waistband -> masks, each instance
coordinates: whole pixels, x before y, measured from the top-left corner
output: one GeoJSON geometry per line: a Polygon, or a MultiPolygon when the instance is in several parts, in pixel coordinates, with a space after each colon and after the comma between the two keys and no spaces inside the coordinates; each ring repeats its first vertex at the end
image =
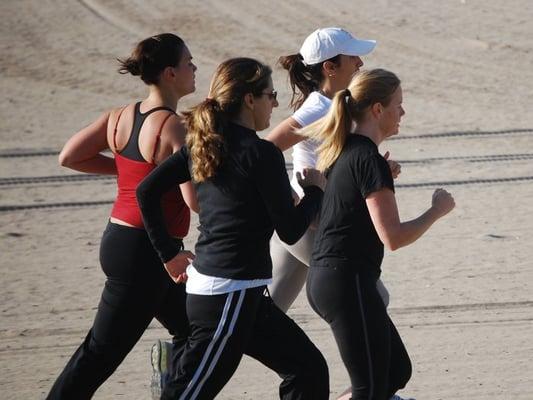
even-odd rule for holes
{"type": "Polygon", "coordinates": [[[326,269],[333,270],[350,275],[359,275],[364,278],[367,278],[375,280],[379,279],[381,274],[381,269],[379,268],[366,267],[352,263],[345,262],[337,260],[333,261],[328,261],[322,260],[318,262],[312,260],[310,264],[310,268],[317,269],[326,269]]]}
{"type": "MultiPolygon", "coordinates": [[[[120,232],[132,234],[136,234],[148,237],[148,235],[145,229],[137,227],[127,226],[109,221],[106,227],[105,232],[115,232],[120,233],[120,232]]],[[[183,238],[173,237],[176,243],[180,244],[180,250],[184,250],[183,238]]]]}

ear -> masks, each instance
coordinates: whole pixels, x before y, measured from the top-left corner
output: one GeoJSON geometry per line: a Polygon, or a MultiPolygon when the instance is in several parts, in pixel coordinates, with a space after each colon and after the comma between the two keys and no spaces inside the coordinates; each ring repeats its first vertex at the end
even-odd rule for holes
{"type": "Polygon", "coordinates": [[[168,79],[172,79],[175,78],[176,74],[173,67],[169,66],[167,66],[162,72],[163,77],[168,79]]]}
{"type": "Polygon", "coordinates": [[[381,103],[374,103],[371,107],[371,111],[374,116],[374,117],[378,118],[382,115],[383,111],[383,107],[381,103]]]}
{"type": "Polygon", "coordinates": [[[330,61],[325,61],[322,66],[322,68],[326,76],[330,76],[335,75],[337,67],[338,66],[334,63],[330,61]]]}
{"type": "Polygon", "coordinates": [[[255,99],[252,93],[246,93],[243,100],[243,105],[247,108],[251,110],[254,110],[254,105],[255,99]]]}

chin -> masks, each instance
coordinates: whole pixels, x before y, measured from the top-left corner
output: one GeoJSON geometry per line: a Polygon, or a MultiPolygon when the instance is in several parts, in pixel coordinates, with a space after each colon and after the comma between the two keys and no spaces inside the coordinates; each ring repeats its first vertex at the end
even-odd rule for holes
{"type": "Polygon", "coordinates": [[[266,129],[269,128],[270,124],[269,120],[268,122],[267,122],[262,125],[258,127],[257,127],[256,131],[258,131],[258,132],[266,129]]]}
{"type": "Polygon", "coordinates": [[[392,132],[391,132],[387,135],[386,135],[385,139],[387,139],[393,136],[398,135],[399,131],[397,130],[392,132]]]}

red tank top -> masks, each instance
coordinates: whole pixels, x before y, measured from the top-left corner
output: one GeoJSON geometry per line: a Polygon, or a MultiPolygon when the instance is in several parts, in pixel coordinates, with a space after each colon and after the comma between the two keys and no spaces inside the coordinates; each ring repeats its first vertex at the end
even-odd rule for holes
{"type": "MultiPolygon", "coordinates": [[[[174,114],[172,110],[163,121],[157,135],[151,162],[143,160],[138,147],[138,138],[141,126],[147,116],[153,112],[166,108],[155,108],[143,114],[140,113],[140,102],[135,105],[135,116],[131,135],[125,148],[119,151],[116,144],[116,136],[118,123],[123,110],[119,113],[113,135],[115,154],[115,161],[117,169],[117,181],[118,193],[110,216],[121,220],[135,227],[144,228],[142,217],[136,198],[136,189],[139,183],[157,166],[154,162],[155,155],[163,126],[170,116],[174,114]],[[139,160],[128,158],[119,153],[132,144],[137,148],[139,160]]],[[[168,231],[171,236],[183,238],[187,235],[190,223],[190,211],[183,198],[178,186],[164,194],[162,200],[162,207],[168,231]]]]}

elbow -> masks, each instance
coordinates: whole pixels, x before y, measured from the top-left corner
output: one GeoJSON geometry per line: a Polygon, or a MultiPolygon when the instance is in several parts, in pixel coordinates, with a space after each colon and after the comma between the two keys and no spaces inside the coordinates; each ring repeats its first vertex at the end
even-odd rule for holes
{"type": "Polygon", "coordinates": [[[395,251],[401,247],[399,241],[391,238],[387,238],[386,240],[383,240],[383,243],[386,249],[390,251],[395,251]]]}
{"type": "Polygon", "coordinates": [[[58,158],[58,162],[60,166],[69,168],[70,167],[71,167],[73,163],[72,159],[66,150],[62,150],[59,155],[58,158]]]}
{"type": "Polygon", "coordinates": [[[394,243],[390,243],[386,245],[385,245],[388,250],[391,251],[395,251],[400,248],[400,246],[394,243]]]}

